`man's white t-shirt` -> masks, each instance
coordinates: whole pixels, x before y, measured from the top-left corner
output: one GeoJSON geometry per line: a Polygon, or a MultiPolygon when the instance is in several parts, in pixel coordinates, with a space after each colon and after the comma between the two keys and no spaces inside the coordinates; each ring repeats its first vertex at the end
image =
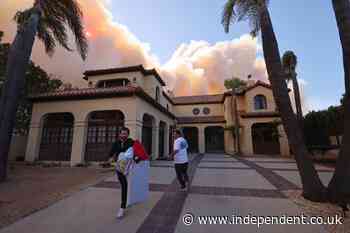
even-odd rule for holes
{"type": "Polygon", "coordinates": [[[174,163],[184,163],[188,162],[187,147],[188,146],[184,147],[182,146],[187,144],[186,140],[182,137],[180,137],[176,139],[174,143],[174,151],[177,150],[178,150],[178,153],[175,154],[174,159],[174,163]]]}

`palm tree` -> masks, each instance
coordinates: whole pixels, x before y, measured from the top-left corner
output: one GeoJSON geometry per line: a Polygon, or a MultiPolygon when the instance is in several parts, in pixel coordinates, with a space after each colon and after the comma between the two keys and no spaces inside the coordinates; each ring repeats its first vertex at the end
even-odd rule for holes
{"type": "Polygon", "coordinates": [[[297,118],[301,125],[302,125],[303,116],[301,104],[300,92],[298,83],[297,78],[296,68],[297,64],[297,57],[294,53],[293,51],[286,51],[283,56],[282,61],[283,68],[286,74],[286,81],[288,82],[292,81],[294,96],[296,108],[297,118]]]}
{"type": "Polygon", "coordinates": [[[234,146],[236,154],[239,155],[241,154],[240,137],[240,125],[238,111],[238,105],[237,101],[238,99],[237,95],[241,88],[242,88],[246,87],[247,83],[239,78],[233,77],[229,80],[225,80],[225,87],[232,90],[232,104],[231,108],[233,112],[232,111],[232,115],[235,120],[234,132],[235,138],[235,146],[234,146]]]}
{"type": "Polygon", "coordinates": [[[228,0],[224,7],[222,17],[222,23],[226,32],[229,32],[230,24],[239,21],[248,20],[251,27],[251,35],[255,38],[260,30],[261,32],[264,55],[270,83],[271,83],[273,94],[276,104],[280,112],[283,125],[296,160],[303,187],[303,196],[309,200],[318,201],[325,201],[326,197],[326,190],[321,181],[310,158],[303,138],[302,131],[291,106],[291,102],[288,94],[288,90],[282,66],[281,57],[279,52],[278,43],[273,28],[268,8],[268,0],[228,0]]]}
{"type": "Polygon", "coordinates": [[[17,34],[11,46],[10,52],[8,57],[4,87],[0,103],[0,182],[5,180],[7,175],[7,163],[9,148],[11,140],[19,98],[20,94],[24,87],[25,81],[24,76],[31,54],[36,35],[44,44],[46,52],[51,56],[53,53],[57,42],[67,50],[73,51],[68,45],[68,35],[66,29],[67,25],[73,33],[79,54],[85,60],[87,53],[88,43],[84,31],[82,20],[83,15],[78,3],[74,0],[35,0],[32,8],[23,11],[17,12],[14,18],[18,25],[17,34]]]}
{"type": "Polygon", "coordinates": [[[343,98],[342,106],[344,113],[344,132],[342,140],[342,144],[338,156],[335,172],[329,184],[328,189],[329,196],[331,201],[340,203],[350,199],[350,187],[348,183],[350,178],[350,108],[350,36],[350,4],[349,0],[332,0],[333,7],[336,18],[340,39],[342,45],[343,59],[344,72],[345,90],[345,94],[343,98]]]}

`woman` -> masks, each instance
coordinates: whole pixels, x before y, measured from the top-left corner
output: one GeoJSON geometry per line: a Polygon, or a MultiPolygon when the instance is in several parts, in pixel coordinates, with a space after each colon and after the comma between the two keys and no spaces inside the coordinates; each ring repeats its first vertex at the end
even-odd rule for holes
{"type": "MultiPolygon", "coordinates": [[[[116,160],[114,161],[118,161],[118,156],[122,153],[126,152],[129,148],[133,146],[134,141],[130,138],[129,137],[129,129],[125,127],[122,127],[119,133],[118,137],[116,141],[113,145],[111,151],[109,155],[110,158],[116,160]]],[[[127,177],[121,172],[117,170],[117,174],[119,181],[121,185],[121,206],[117,214],[117,218],[121,218],[123,217],[127,202],[127,192],[128,188],[127,177]]]]}

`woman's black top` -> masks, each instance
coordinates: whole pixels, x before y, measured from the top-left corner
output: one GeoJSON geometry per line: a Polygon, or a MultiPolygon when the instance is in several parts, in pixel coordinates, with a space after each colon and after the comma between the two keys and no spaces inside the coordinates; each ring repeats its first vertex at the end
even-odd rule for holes
{"type": "Polygon", "coordinates": [[[109,154],[109,157],[113,157],[115,154],[117,160],[118,158],[118,157],[121,152],[125,152],[127,150],[131,147],[132,147],[134,142],[133,141],[131,138],[129,138],[124,142],[122,142],[122,141],[118,139],[117,141],[113,143],[112,148],[109,154]]]}

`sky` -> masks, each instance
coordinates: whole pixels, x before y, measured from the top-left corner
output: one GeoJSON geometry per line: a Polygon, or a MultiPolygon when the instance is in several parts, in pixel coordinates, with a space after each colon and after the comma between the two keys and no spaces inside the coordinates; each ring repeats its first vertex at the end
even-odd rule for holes
{"type": "MultiPolygon", "coordinates": [[[[231,26],[230,33],[226,34],[220,22],[224,0],[206,1],[193,0],[189,1],[181,0],[174,1],[156,0],[149,1],[141,0],[133,2],[122,0],[78,0],[83,7],[90,43],[90,50],[87,61],[81,62],[76,54],[72,56],[59,49],[51,60],[43,53],[41,45],[36,43],[33,54],[33,60],[59,77],[78,83],[84,70],[126,65],[143,64],[148,68],[156,68],[165,80],[170,88],[178,95],[211,94],[217,93],[223,90],[223,81],[233,75],[244,79],[250,73],[254,78],[267,82],[267,78],[260,39],[254,40],[248,36],[249,29],[246,23],[240,23],[231,26]]],[[[305,111],[324,109],[332,105],[338,105],[340,97],[344,92],[342,58],[340,43],[335,19],[330,1],[309,0],[279,1],[270,1],[270,12],[274,28],[279,44],[281,55],[287,50],[293,50],[298,57],[297,73],[301,86],[305,111]]],[[[10,23],[10,17],[15,9],[28,7],[32,1],[28,0],[4,0],[4,7],[0,15],[0,29],[5,31],[8,42],[13,39],[15,26],[10,23]]]]}

